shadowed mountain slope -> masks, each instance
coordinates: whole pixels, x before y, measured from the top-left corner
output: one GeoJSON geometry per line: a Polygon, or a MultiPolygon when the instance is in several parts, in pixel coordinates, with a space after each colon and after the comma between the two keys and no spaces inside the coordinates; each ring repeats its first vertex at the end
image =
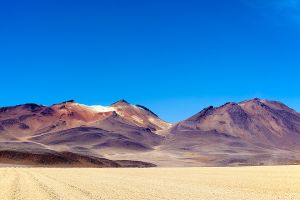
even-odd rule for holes
{"type": "MultiPolygon", "coordinates": [[[[155,130],[161,130],[171,125],[161,120],[150,110],[142,106],[137,106],[129,103],[123,100],[115,103],[111,106],[87,106],[71,100],[50,106],[46,106],[35,104],[26,104],[9,107],[4,107],[0,108],[0,142],[7,143],[6,147],[10,147],[13,150],[16,145],[24,146],[26,150],[30,150],[29,154],[34,154],[37,149],[28,148],[31,146],[39,145],[57,152],[65,151],[69,152],[86,153],[100,156],[99,151],[113,152],[142,151],[148,151],[161,142],[162,136],[155,134],[155,130]],[[28,142],[29,145],[23,145],[28,142]],[[13,146],[11,142],[15,142],[13,146]]],[[[128,160],[126,166],[130,165],[128,160]]]]}
{"type": "Polygon", "coordinates": [[[236,103],[227,103],[219,107],[209,107],[189,118],[173,125],[171,128],[165,131],[166,138],[164,144],[161,148],[163,151],[178,155],[179,154],[190,158],[193,162],[197,159],[204,163],[214,166],[231,165],[246,165],[299,163],[300,137],[300,114],[279,102],[257,99],[236,103]]]}
{"type": "Polygon", "coordinates": [[[178,123],[171,128],[171,132],[181,132],[186,130],[207,131],[214,131],[238,138],[248,142],[259,143],[266,145],[289,148],[298,148],[300,143],[300,114],[284,105],[278,102],[256,99],[251,100],[238,103],[228,103],[218,108],[210,107],[205,109],[188,119],[178,123]]]}
{"type": "Polygon", "coordinates": [[[34,104],[27,104],[9,107],[4,107],[0,108],[0,132],[7,133],[8,138],[38,135],[44,133],[58,131],[81,126],[90,126],[94,124],[101,128],[101,121],[109,118],[113,124],[115,129],[117,129],[117,122],[125,126],[126,124],[128,128],[145,128],[154,131],[167,128],[171,125],[160,119],[151,111],[147,108],[130,104],[123,100],[116,103],[111,106],[88,106],[77,103],[72,100],[50,106],[46,106],[34,104]]]}

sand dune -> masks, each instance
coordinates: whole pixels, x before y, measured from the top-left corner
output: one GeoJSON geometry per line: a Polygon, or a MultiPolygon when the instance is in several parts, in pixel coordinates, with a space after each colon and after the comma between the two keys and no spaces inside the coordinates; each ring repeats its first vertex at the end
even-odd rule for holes
{"type": "Polygon", "coordinates": [[[87,200],[95,199],[103,200],[107,199],[122,200],[126,199],[165,200],[193,200],[206,199],[204,200],[229,199],[253,199],[257,200],[280,199],[300,199],[300,166],[279,166],[277,167],[246,167],[224,168],[162,168],[140,169],[81,169],[75,168],[71,169],[45,168],[0,168],[0,199],[6,200],[15,199],[23,200],[42,199],[74,199],[87,200]]]}

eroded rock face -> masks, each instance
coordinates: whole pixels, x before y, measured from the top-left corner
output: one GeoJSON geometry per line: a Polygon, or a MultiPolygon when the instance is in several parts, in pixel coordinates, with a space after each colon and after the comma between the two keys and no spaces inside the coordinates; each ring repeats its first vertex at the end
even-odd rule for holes
{"type": "Polygon", "coordinates": [[[44,116],[52,116],[55,112],[55,110],[53,108],[49,107],[45,109],[40,113],[44,116]]]}
{"type": "Polygon", "coordinates": [[[210,106],[206,108],[201,111],[197,114],[193,116],[192,117],[187,119],[187,121],[196,122],[198,122],[205,119],[206,118],[210,115],[213,114],[214,110],[215,112],[215,108],[212,106],[210,106]]]}
{"type": "Polygon", "coordinates": [[[1,121],[1,125],[4,126],[12,126],[19,123],[19,120],[18,119],[10,118],[12,119],[8,119],[1,121]]]}
{"type": "Polygon", "coordinates": [[[22,105],[23,108],[29,111],[33,112],[37,112],[42,110],[44,106],[39,105],[31,103],[30,104],[26,104],[22,105]]]}
{"type": "Polygon", "coordinates": [[[250,117],[242,108],[242,107],[237,104],[231,104],[228,109],[228,113],[234,124],[238,126],[239,128],[244,129],[248,129],[249,127],[249,123],[251,122],[251,118],[250,117]]]}

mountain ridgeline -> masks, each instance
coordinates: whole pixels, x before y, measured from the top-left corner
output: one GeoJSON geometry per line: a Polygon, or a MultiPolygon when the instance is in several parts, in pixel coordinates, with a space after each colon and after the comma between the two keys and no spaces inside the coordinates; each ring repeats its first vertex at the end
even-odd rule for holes
{"type": "Polygon", "coordinates": [[[111,167],[141,167],[164,166],[219,166],[254,165],[300,164],[300,114],[294,110],[279,102],[259,99],[253,99],[237,103],[227,103],[219,107],[208,107],[191,117],[174,124],[168,123],[162,120],[153,112],[144,106],[131,104],[124,100],[117,101],[110,106],[89,106],[78,103],[72,100],[49,106],[34,104],[26,104],[0,108],[0,163],[33,165],[111,167]]]}

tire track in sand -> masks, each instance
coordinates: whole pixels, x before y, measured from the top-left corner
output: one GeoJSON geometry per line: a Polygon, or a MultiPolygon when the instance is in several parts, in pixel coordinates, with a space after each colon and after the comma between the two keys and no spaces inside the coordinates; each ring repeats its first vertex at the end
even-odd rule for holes
{"type": "Polygon", "coordinates": [[[94,195],[92,193],[77,186],[63,181],[61,181],[50,176],[42,173],[39,174],[42,175],[42,176],[47,178],[53,181],[63,185],[66,186],[72,190],[73,190],[78,193],[82,194],[83,196],[90,200],[106,200],[102,198],[94,195]]]}
{"type": "Polygon", "coordinates": [[[13,180],[10,172],[12,171],[8,169],[1,169],[0,172],[1,170],[0,181],[0,189],[1,187],[0,194],[0,198],[1,200],[7,198],[8,198],[9,194],[11,188],[10,187],[12,180],[13,180]]]}
{"type": "Polygon", "coordinates": [[[9,199],[16,200],[22,200],[21,193],[20,175],[20,173],[15,169],[13,169],[12,171],[13,175],[13,179],[10,186],[9,193],[9,199]]]}
{"type": "Polygon", "coordinates": [[[31,173],[27,171],[25,172],[29,179],[32,180],[33,183],[37,185],[37,186],[36,190],[41,191],[49,198],[46,199],[57,200],[64,200],[64,198],[63,198],[51,188],[46,185],[46,184],[42,182],[31,173]]]}
{"type": "MultiPolygon", "coordinates": [[[[146,194],[141,191],[126,187],[126,183],[123,184],[125,185],[118,185],[112,184],[108,182],[105,182],[101,183],[106,185],[104,186],[109,186],[109,193],[112,194],[112,193],[117,194],[118,198],[117,196],[118,200],[120,197],[120,191],[125,193],[126,194],[132,194],[137,195],[136,199],[141,198],[141,197],[145,200],[159,199],[162,200],[170,200],[170,198],[168,198],[164,197],[159,194],[148,193],[146,194]]],[[[42,175],[56,182],[58,182],[64,185],[68,185],[68,186],[87,194],[90,200],[103,200],[108,198],[106,198],[97,196],[97,197],[90,192],[85,190],[80,187],[64,182],[65,181],[58,180],[44,173],[39,173],[42,175]]],[[[129,197],[121,197],[124,199],[132,199],[129,197]]]]}

